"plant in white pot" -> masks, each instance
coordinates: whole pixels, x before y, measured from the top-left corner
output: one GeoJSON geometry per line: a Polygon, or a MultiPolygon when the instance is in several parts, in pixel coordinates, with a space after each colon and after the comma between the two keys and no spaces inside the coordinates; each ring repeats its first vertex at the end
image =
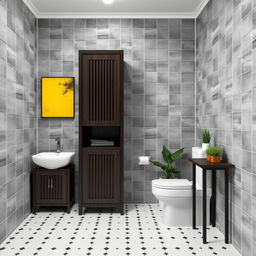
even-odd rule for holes
{"type": "Polygon", "coordinates": [[[179,173],[182,171],[172,166],[175,161],[180,158],[184,150],[184,148],[182,148],[172,153],[164,146],[163,147],[162,154],[163,160],[167,163],[165,164],[161,163],[158,161],[150,160],[150,161],[153,165],[161,168],[165,175],[163,178],[170,179],[174,178],[175,174],[179,173]]]}
{"type": "Polygon", "coordinates": [[[204,130],[203,134],[202,135],[202,150],[205,151],[209,148],[209,146],[211,139],[211,135],[209,131],[208,130],[204,130]]]}

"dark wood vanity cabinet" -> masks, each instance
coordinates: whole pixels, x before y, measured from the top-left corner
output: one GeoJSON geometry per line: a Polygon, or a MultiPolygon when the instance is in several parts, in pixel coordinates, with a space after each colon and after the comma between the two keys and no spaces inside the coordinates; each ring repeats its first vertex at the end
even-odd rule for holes
{"type": "Polygon", "coordinates": [[[83,208],[90,207],[109,207],[118,208],[123,214],[123,51],[79,51],[79,130],[80,172],[80,188],[79,214],[82,214],[83,208]],[[112,146],[92,146],[91,140],[106,140],[114,142],[112,146]]]}
{"type": "Polygon", "coordinates": [[[63,206],[67,207],[67,212],[70,212],[70,208],[74,200],[74,168],[72,164],[64,168],[52,170],[48,170],[40,167],[36,168],[32,171],[32,210],[34,214],[36,213],[41,206],[63,206]]]}

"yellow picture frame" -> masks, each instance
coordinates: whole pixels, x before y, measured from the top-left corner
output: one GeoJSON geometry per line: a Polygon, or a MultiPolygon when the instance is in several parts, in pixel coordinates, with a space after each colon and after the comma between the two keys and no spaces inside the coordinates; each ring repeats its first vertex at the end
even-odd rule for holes
{"type": "Polygon", "coordinates": [[[74,110],[74,106],[75,102],[74,97],[75,81],[74,77],[42,77],[41,80],[41,118],[48,118],[52,117],[59,118],[73,118],[75,115],[74,110]]]}

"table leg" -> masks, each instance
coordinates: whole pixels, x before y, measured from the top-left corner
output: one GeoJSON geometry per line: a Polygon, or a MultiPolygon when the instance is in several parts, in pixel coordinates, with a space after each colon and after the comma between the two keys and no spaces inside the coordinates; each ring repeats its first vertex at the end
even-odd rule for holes
{"type": "Polygon", "coordinates": [[[211,217],[212,222],[211,223],[213,227],[216,227],[216,170],[212,170],[212,210],[211,215],[212,213],[212,219],[211,217]]]}
{"type": "Polygon", "coordinates": [[[229,242],[229,169],[225,169],[225,243],[228,244],[229,242]]]}
{"type": "Polygon", "coordinates": [[[192,208],[193,206],[192,215],[192,223],[193,229],[196,229],[196,166],[197,165],[193,164],[193,181],[192,185],[193,195],[193,204],[192,208]]]}
{"type": "Polygon", "coordinates": [[[207,220],[207,207],[206,202],[207,204],[206,200],[207,196],[207,170],[205,169],[203,169],[203,243],[206,244],[207,242],[207,224],[206,226],[207,220]]]}

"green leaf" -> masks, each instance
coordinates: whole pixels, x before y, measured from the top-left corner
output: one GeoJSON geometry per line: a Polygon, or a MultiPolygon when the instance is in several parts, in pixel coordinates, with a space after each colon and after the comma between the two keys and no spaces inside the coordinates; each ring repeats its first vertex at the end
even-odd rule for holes
{"type": "Polygon", "coordinates": [[[209,147],[206,151],[206,153],[207,155],[220,156],[223,154],[223,150],[222,149],[218,147],[212,146],[213,147],[209,147]]]}
{"type": "Polygon", "coordinates": [[[202,139],[203,143],[210,143],[211,137],[211,135],[209,131],[208,130],[204,130],[203,134],[202,135],[202,139]]]}
{"type": "Polygon", "coordinates": [[[167,170],[165,169],[169,167],[157,161],[150,160],[151,163],[156,166],[162,168],[160,169],[167,170]]]}
{"type": "Polygon", "coordinates": [[[173,175],[172,177],[172,173],[166,173],[165,176],[166,179],[172,179],[173,175]]]}
{"type": "Polygon", "coordinates": [[[170,151],[164,146],[163,145],[162,155],[165,162],[169,164],[171,163],[171,159],[172,160],[170,151]]]}
{"type": "Polygon", "coordinates": [[[165,166],[167,167],[165,169],[166,173],[171,173],[172,171],[172,167],[165,166]]]}
{"type": "Polygon", "coordinates": [[[161,168],[165,174],[165,177],[168,178],[172,178],[174,174],[182,172],[180,170],[173,167],[172,164],[172,163],[180,157],[184,150],[183,148],[178,150],[172,154],[165,146],[163,146],[162,155],[162,156],[164,160],[167,164],[163,164],[157,161],[150,160],[151,164],[161,168]]]}
{"type": "Polygon", "coordinates": [[[180,149],[175,152],[171,155],[173,161],[177,160],[181,155],[183,153],[184,149],[183,147],[182,149],[180,149]]]}
{"type": "Polygon", "coordinates": [[[174,168],[172,172],[176,174],[181,172],[181,170],[174,168]]]}

